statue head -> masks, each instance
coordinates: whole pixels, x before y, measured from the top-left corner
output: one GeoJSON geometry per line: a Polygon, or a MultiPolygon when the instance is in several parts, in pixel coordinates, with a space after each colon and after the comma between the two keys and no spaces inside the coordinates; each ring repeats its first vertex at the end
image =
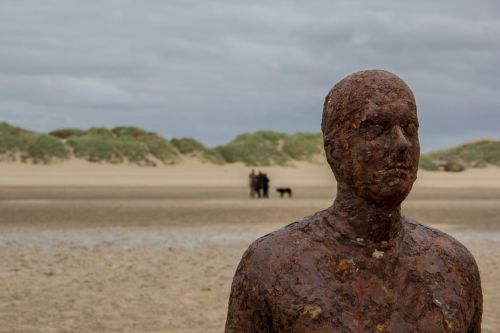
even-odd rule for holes
{"type": "Polygon", "coordinates": [[[344,78],[333,87],[325,98],[322,121],[322,129],[327,160],[339,184],[352,190],[358,197],[380,204],[400,204],[409,193],[416,178],[420,151],[416,103],[412,92],[402,79],[390,72],[379,70],[368,70],[355,73],[344,78]]]}

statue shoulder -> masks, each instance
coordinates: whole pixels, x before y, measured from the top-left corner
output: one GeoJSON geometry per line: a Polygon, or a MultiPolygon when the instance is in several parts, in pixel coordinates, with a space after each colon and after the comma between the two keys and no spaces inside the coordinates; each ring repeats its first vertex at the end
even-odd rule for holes
{"type": "Polygon", "coordinates": [[[446,282],[449,287],[455,286],[455,290],[460,290],[460,298],[463,302],[462,306],[464,307],[468,323],[468,332],[480,332],[481,317],[482,311],[482,296],[481,283],[479,271],[477,264],[473,256],[464,245],[451,236],[441,231],[421,224],[411,219],[405,218],[405,227],[404,248],[405,254],[410,260],[414,259],[418,263],[425,273],[438,273],[446,282]]]}
{"type": "Polygon", "coordinates": [[[305,242],[299,242],[313,233],[319,228],[318,223],[318,218],[315,214],[301,219],[263,236],[252,242],[243,255],[238,270],[245,270],[248,274],[257,276],[261,279],[267,275],[272,275],[276,268],[283,264],[288,264],[293,256],[297,253],[302,250],[301,245],[305,242]]]}
{"type": "Polygon", "coordinates": [[[407,247],[411,250],[412,247],[418,248],[421,252],[436,255],[451,262],[459,267],[464,268],[471,269],[476,272],[478,271],[477,265],[473,256],[465,246],[453,237],[442,231],[422,224],[408,217],[404,217],[405,223],[405,229],[407,233],[406,239],[407,247]]]}

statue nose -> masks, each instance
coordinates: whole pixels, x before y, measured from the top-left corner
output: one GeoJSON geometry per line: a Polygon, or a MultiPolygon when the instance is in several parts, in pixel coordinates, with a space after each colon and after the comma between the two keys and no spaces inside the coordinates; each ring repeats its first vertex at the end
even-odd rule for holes
{"type": "Polygon", "coordinates": [[[411,145],[400,126],[395,126],[393,130],[393,133],[394,147],[397,153],[400,154],[408,149],[411,145]]]}

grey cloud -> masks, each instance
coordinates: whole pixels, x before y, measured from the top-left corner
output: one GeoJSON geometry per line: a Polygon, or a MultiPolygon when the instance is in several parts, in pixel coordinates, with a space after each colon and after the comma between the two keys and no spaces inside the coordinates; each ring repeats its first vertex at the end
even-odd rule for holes
{"type": "Polygon", "coordinates": [[[333,84],[349,73],[368,68],[385,68],[401,76],[413,89],[419,105],[423,149],[428,150],[479,137],[499,137],[499,91],[500,5],[495,1],[431,1],[405,2],[393,0],[377,1],[249,1],[231,0],[203,1],[79,1],[73,0],[23,1],[3,0],[0,6],[0,119],[38,130],[48,130],[59,127],[74,126],[133,124],[157,131],[169,137],[183,135],[195,137],[211,145],[226,142],[239,132],[267,128],[286,131],[318,130],[324,96],[333,84]]]}

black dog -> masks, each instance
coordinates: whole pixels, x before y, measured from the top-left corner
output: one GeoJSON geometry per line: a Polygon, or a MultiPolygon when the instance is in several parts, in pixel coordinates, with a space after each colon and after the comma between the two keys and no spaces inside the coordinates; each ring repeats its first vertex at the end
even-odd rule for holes
{"type": "Polygon", "coordinates": [[[288,197],[292,197],[292,189],[288,187],[286,188],[280,188],[282,187],[276,189],[276,191],[280,193],[280,198],[284,198],[283,197],[286,192],[288,195],[288,197]]]}

